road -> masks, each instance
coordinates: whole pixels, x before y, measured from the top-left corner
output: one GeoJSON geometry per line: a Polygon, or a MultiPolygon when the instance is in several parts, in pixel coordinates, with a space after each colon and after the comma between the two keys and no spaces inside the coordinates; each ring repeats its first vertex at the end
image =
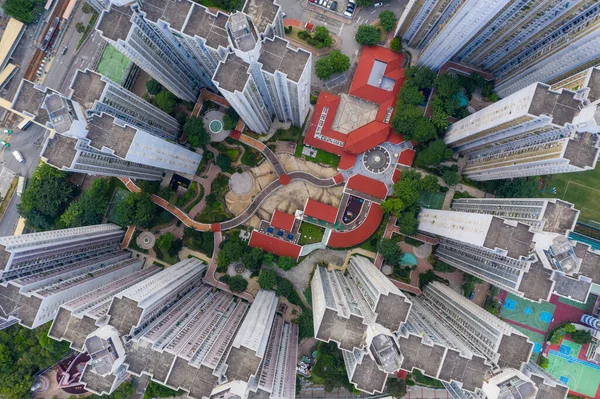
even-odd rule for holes
{"type": "MultiPolygon", "coordinates": [[[[5,167],[15,172],[19,175],[29,178],[32,174],[39,162],[40,158],[41,147],[47,134],[47,130],[33,123],[26,131],[22,131],[15,129],[9,141],[11,147],[4,150],[0,153],[0,166],[5,167]],[[11,153],[15,150],[20,151],[26,161],[20,164],[11,153]]],[[[6,212],[0,223],[0,236],[7,236],[13,234],[19,217],[17,210],[17,205],[21,199],[15,195],[12,199],[6,212]]]]}
{"type": "MultiPolygon", "coordinates": [[[[342,17],[338,14],[320,7],[309,4],[308,0],[279,0],[278,2],[282,7],[288,18],[293,18],[304,22],[309,21],[317,26],[324,26],[331,32],[341,37],[342,41],[341,52],[350,57],[352,67],[357,60],[360,45],[355,41],[354,37],[360,25],[369,23],[377,19],[380,12],[384,10],[389,10],[394,12],[398,19],[407,5],[408,0],[393,0],[384,2],[384,6],[379,8],[367,7],[361,7],[355,12],[352,20],[342,17]]],[[[313,70],[312,82],[313,88],[322,89],[330,89],[332,85],[326,86],[327,82],[321,80],[316,77],[313,70]]],[[[346,72],[346,78],[333,75],[332,79],[336,79],[342,84],[351,76],[353,70],[346,72]]],[[[348,0],[339,0],[338,10],[344,11],[348,0]]],[[[319,57],[314,57],[313,64],[316,62],[319,57]]]]}
{"type": "Polygon", "coordinates": [[[76,48],[82,34],[76,31],[76,24],[81,21],[86,27],[92,14],[85,14],[82,10],[84,2],[81,2],[73,14],[72,19],[60,43],[55,43],[56,54],[54,54],[52,62],[47,73],[44,78],[43,84],[62,93],[66,93],[69,86],[75,73],[79,69],[84,70],[91,66],[95,54],[100,44],[102,44],[102,39],[93,28],[85,42],[77,51],[76,48]],[[61,54],[61,50],[65,45],[67,48],[65,55],[61,54]]]}

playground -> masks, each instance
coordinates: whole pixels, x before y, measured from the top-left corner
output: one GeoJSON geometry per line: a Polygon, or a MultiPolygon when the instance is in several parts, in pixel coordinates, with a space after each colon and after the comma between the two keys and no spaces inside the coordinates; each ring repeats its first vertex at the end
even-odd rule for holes
{"type": "Polygon", "coordinates": [[[521,298],[509,293],[506,298],[501,313],[502,318],[515,322],[541,333],[545,333],[548,329],[553,317],[555,305],[546,302],[538,303],[521,298]]]}
{"type": "Polygon", "coordinates": [[[445,198],[445,194],[439,193],[438,192],[434,193],[420,192],[419,197],[419,205],[424,208],[441,210],[443,206],[445,198]]]}
{"type": "Polygon", "coordinates": [[[551,349],[548,354],[549,365],[547,370],[562,382],[568,385],[569,389],[579,394],[585,395],[591,398],[600,398],[599,390],[600,378],[600,366],[588,362],[579,358],[579,354],[582,349],[581,345],[563,339],[557,350],[551,349]]]}
{"type": "Polygon", "coordinates": [[[105,49],[98,65],[97,70],[100,74],[104,75],[117,84],[121,83],[125,72],[130,63],[129,59],[119,52],[112,46],[108,45],[105,49]]]}

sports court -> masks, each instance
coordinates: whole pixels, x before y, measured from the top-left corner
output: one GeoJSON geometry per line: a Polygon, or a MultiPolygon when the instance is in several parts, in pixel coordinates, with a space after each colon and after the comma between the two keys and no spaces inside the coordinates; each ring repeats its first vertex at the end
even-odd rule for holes
{"type": "Polygon", "coordinates": [[[120,84],[123,78],[125,72],[131,61],[111,46],[107,45],[104,51],[99,64],[98,63],[97,71],[110,79],[114,82],[120,84]]]}
{"type": "Polygon", "coordinates": [[[600,222],[600,210],[597,206],[596,199],[600,193],[600,164],[595,169],[575,174],[561,174],[552,176],[544,182],[543,197],[559,198],[572,203],[581,211],[579,221],[587,223],[600,222]],[[556,190],[556,194],[553,194],[547,190],[553,186],[556,190]]]}
{"type": "Polygon", "coordinates": [[[582,303],[571,300],[567,298],[559,297],[559,302],[563,303],[569,306],[582,310],[582,311],[591,313],[592,310],[596,299],[597,298],[593,295],[589,295],[588,299],[586,303],[582,303]]]}
{"type": "Polygon", "coordinates": [[[548,371],[562,382],[568,385],[569,389],[583,395],[593,398],[596,396],[600,382],[600,366],[599,366],[577,358],[582,346],[569,341],[563,340],[558,351],[554,350],[550,350],[548,356],[549,364],[548,371]]]}
{"type": "Polygon", "coordinates": [[[121,188],[117,188],[115,191],[113,196],[110,202],[110,206],[107,212],[106,216],[108,220],[114,223],[118,223],[117,221],[117,217],[116,213],[117,207],[128,195],[129,191],[125,190],[121,188]]]}
{"type": "Polygon", "coordinates": [[[501,316],[506,319],[513,321],[532,328],[541,332],[546,332],[552,319],[555,308],[555,305],[546,302],[538,303],[521,298],[509,293],[506,299],[503,307],[501,311],[501,316]]]}
{"type": "Polygon", "coordinates": [[[419,206],[430,209],[436,209],[440,210],[443,206],[445,198],[445,194],[439,193],[434,193],[420,192],[419,197],[419,206]]]}
{"type": "Polygon", "coordinates": [[[511,326],[526,335],[534,344],[533,352],[532,357],[534,357],[541,352],[543,345],[545,336],[544,335],[527,329],[520,326],[513,325],[511,326]]]}

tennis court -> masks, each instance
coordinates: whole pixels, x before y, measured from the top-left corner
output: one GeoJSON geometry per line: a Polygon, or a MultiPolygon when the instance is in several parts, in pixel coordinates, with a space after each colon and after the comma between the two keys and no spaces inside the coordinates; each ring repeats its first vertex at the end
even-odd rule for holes
{"type": "Polygon", "coordinates": [[[117,218],[116,211],[118,204],[122,202],[130,192],[121,188],[116,188],[113,196],[110,202],[110,205],[106,215],[107,219],[112,222],[118,224],[117,218]]]}
{"type": "Polygon", "coordinates": [[[131,61],[111,46],[107,45],[104,51],[99,64],[98,63],[97,71],[110,79],[114,82],[120,84],[123,78],[125,72],[131,61]]]}
{"type": "Polygon", "coordinates": [[[419,206],[430,209],[442,209],[444,202],[445,198],[445,194],[439,193],[435,193],[419,192],[419,206]]]}
{"type": "Polygon", "coordinates": [[[540,353],[543,345],[545,336],[542,334],[537,333],[529,330],[520,326],[512,325],[512,327],[513,327],[524,334],[534,343],[533,354],[532,356],[540,353]]]}
{"type": "Polygon", "coordinates": [[[569,341],[563,340],[558,351],[551,350],[548,356],[549,364],[548,371],[562,382],[568,385],[569,389],[578,393],[584,395],[594,398],[597,392],[600,381],[600,366],[599,366],[577,358],[582,346],[569,341]]]}
{"type": "Polygon", "coordinates": [[[501,312],[502,317],[533,328],[542,332],[546,332],[552,319],[555,308],[555,305],[546,302],[538,303],[534,302],[518,297],[513,294],[509,293],[506,299],[501,312]]]}

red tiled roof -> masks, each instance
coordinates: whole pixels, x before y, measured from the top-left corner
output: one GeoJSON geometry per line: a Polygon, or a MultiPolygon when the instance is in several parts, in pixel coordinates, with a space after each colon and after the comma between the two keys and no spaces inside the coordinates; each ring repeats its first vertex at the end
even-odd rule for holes
{"type": "Polygon", "coordinates": [[[333,224],[335,223],[337,214],[338,212],[338,208],[318,201],[313,200],[309,198],[305,206],[304,213],[307,216],[333,224]]]}
{"type": "Polygon", "coordinates": [[[275,227],[287,231],[292,231],[295,220],[294,215],[280,211],[276,209],[273,214],[270,224],[275,227]]]}
{"type": "Polygon", "coordinates": [[[340,173],[339,173],[334,176],[333,177],[335,183],[338,184],[344,181],[344,178],[342,174],[340,173]]]}
{"type": "Polygon", "coordinates": [[[354,154],[360,154],[386,141],[390,129],[390,125],[377,121],[373,121],[353,131],[348,134],[346,143],[343,149],[354,154]]]}
{"type": "Polygon", "coordinates": [[[364,46],[350,87],[349,94],[356,96],[381,105],[388,102],[385,107],[394,106],[399,91],[405,79],[402,64],[404,60],[404,55],[380,46],[364,46]],[[368,80],[376,60],[387,64],[385,69],[384,76],[395,80],[395,84],[392,91],[388,91],[381,88],[369,85],[368,80]]]}
{"type": "Polygon", "coordinates": [[[402,151],[399,157],[398,162],[399,164],[407,166],[412,166],[413,161],[415,156],[415,150],[411,149],[407,149],[403,151],[402,151]]]}
{"type": "Polygon", "coordinates": [[[344,151],[343,147],[321,140],[315,138],[316,131],[324,107],[328,107],[327,115],[321,129],[321,135],[322,135],[344,142],[346,139],[346,135],[335,131],[331,128],[336,112],[340,102],[340,97],[330,93],[323,91],[319,95],[305,138],[304,144],[312,146],[341,156],[344,151]]]}
{"type": "Polygon", "coordinates": [[[397,183],[400,179],[401,175],[401,171],[397,169],[395,169],[393,174],[392,179],[393,183],[397,183]]]}
{"type": "Polygon", "coordinates": [[[371,196],[383,199],[387,197],[388,190],[387,186],[381,181],[376,180],[362,175],[354,175],[348,180],[347,187],[348,188],[352,189],[371,196]]]}
{"type": "Polygon", "coordinates": [[[357,156],[353,154],[351,154],[347,152],[343,152],[341,155],[340,161],[338,165],[338,169],[342,170],[346,170],[352,168],[355,164],[357,156]]]}
{"type": "Polygon", "coordinates": [[[392,129],[390,129],[390,132],[388,136],[386,141],[391,143],[394,144],[399,144],[405,141],[404,137],[401,135],[397,133],[392,129]]]}
{"type": "Polygon", "coordinates": [[[267,252],[275,254],[279,256],[286,256],[291,257],[297,260],[299,257],[302,247],[284,240],[279,239],[257,231],[253,229],[249,242],[249,246],[260,248],[267,252]]]}
{"type": "Polygon", "coordinates": [[[333,248],[346,248],[355,246],[363,242],[373,235],[381,223],[383,216],[380,206],[376,203],[371,203],[371,206],[368,215],[361,225],[349,232],[338,232],[336,231],[332,232],[327,245],[333,248]]]}

